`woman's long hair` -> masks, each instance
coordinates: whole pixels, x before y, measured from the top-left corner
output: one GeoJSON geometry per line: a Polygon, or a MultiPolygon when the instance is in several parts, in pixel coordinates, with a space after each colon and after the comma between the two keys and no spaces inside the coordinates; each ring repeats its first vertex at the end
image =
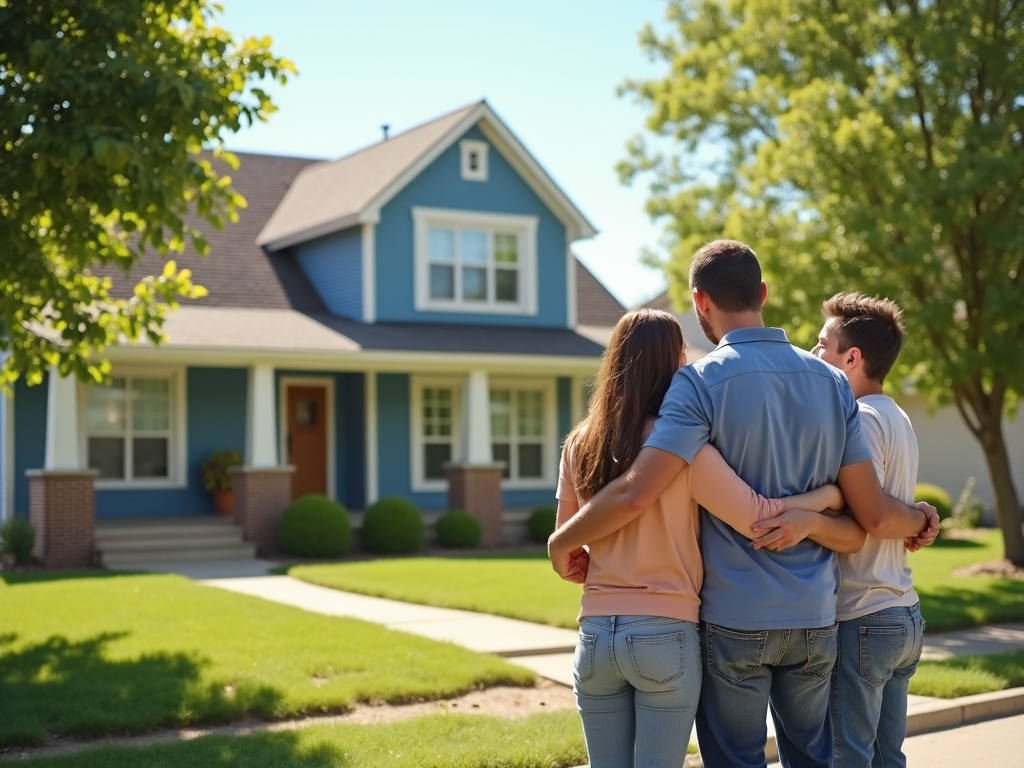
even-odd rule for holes
{"type": "Polygon", "coordinates": [[[641,450],[645,418],[657,415],[674,373],[678,368],[684,342],[680,326],[675,317],[665,311],[643,308],[628,312],[616,325],[605,353],[587,415],[566,438],[566,449],[573,449],[576,474],[574,482],[578,496],[589,499],[609,482],[626,471],[641,450]]]}

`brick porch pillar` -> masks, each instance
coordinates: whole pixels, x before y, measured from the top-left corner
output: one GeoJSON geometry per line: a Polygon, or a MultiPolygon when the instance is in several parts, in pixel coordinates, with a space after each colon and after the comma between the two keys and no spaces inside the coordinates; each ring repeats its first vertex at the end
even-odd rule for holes
{"type": "Polygon", "coordinates": [[[30,519],[36,533],[33,555],[49,568],[89,567],[93,565],[95,544],[95,506],[94,479],[99,473],[95,470],[56,470],[35,469],[25,471],[29,479],[30,519]]]}
{"type": "Polygon", "coordinates": [[[235,521],[242,527],[247,540],[256,544],[258,555],[269,555],[279,552],[278,526],[284,510],[291,501],[291,490],[293,466],[261,467],[231,467],[233,485],[235,521]]]}
{"type": "Polygon", "coordinates": [[[501,480],[506,466],[503,462],[488,464],[446,464],[449,484],[448,491],[448,508],[455,510],[461,509],[475,516],[480,520],[483,530],[481,545],[485,547],[495,547],[503,542],[503,533],[501,480]]]}

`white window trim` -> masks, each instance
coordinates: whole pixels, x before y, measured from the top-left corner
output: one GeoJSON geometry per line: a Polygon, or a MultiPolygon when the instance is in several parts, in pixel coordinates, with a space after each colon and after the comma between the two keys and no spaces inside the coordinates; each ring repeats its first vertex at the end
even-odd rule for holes
{"type": "Polygon", "coordinates": [[[326,432],[327,494],[330,498],[336,498],[335,423],[334,404],[335,400],[334,377],[316,377],[288,376],[280,378],[278,393],[278,455],[282,465],[287,464],[288,401],[287,396],[289,386],[325,387],[326,404],[324,416],[327,428],[326,432]]]}
{"type": "Polygon", "coordinates": [[[472,140],[461,140],[460,145],[460,175],[463,180],[481,182],[487,182],[489,166],[488,159],[489,145],[486,141],[472,140]],[[478,164],[477,170],[471,169],[470,158],[473,152],[477,152],[478,164]]]}
{"type": "MultiPolygon", "coordinates": [[[[543,451],[542,476],[538,478],[529,478],[525,479],[515,478],[503,479],[501,484],[502,490],[515,490],[546,489],[554,487],[557,483],[557,466],[560,458],[557,431],[557,400],[556,383],[553,379],[493,378],[489,381],[489,390],[499,389],[520,390],[539,390],[543,392],[543,416],[544,430],[542,438],[543,451]]],[[[492,434],[491,443],[497,442],[498,438],[492,434]]],[[[515,407],[515,396],[511,407],[515,407]]],[[[512,444],[516,442],[513,437],[512,444]]]]}
{"type": "Polygon", "coordinates": [[[423,424],[422,410],[423,406],[423,388],[449,388],[453,390],[452,403],[452,462],[460,462],[463,452],[461,437],[462,431],[462,402],[464,382],[463,378],[443,377],[413,376],[410,380],[410,401],[411,413],[410,423],[411,489],[415,492],[443,492],[448,490],[448,480],[429,480],[424,477],[423,467],[424,453],[424,443],[422,434],[423,424]]]}
{"type": "Polygon", "coordinates": [[[537,235],[538,217],[432,208],[413,206],[412,213],[414,224],[415,306],[416,311],[512,315],[537,315],[537,235]],[[519,236],[520,251],[519,255],[520,291],[519,302],[515,304],[507,303],[464,302],[457,298],[453,300],[432,299],[429,294],[428,230],[430,226],[516,231],[519,236]]]}
{"type": "MultiPolygon", "coordinates": [[[[111,372],[111,378],[167,378],[170,382],[170,420],[168,460],[168,478],[113,479],[109,478],[95,480],[95,489],[103,490],[183,489],[188,487],[187,468],[187,378],[184,368],[126,368],[118,367],[111,372]]],[[[78,393],[79,417],[79,454],[82,458],[82,466],[88,466],[87,395],[88,385],[79,384],[78,393]]]]}

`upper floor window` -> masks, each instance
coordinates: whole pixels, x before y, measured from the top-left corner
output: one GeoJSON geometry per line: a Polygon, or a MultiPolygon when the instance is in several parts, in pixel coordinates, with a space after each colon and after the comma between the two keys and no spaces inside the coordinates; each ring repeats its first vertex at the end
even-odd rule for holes
{"type": "Polygon", "coordinates": [[[536,217],[515,216],[420,208],[412,208],[415,223],[416,309],[421,310],[536,314],[536,217]]]}
{"type": "Polygon", "coordinates": [[[484,141],[464,140],[460,142],[461,176],[462,180],[477,181],[487,181],[488,175],[488,153],[489,145],[484,141]]]}

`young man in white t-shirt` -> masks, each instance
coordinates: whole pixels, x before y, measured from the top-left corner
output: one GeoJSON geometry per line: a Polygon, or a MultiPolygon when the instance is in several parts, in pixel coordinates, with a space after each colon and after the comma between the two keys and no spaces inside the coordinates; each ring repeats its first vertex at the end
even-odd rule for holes
{"type": "MultiPolygon", "coordinates": [[[[837,619],[839,623],[839,657],[832,674],[832,692],[829,709],[834,741],[834,767],[845,768],[875,766],[902,768],[907,765],[902,749],[906,728],[908,686],[921,654],[924,626],[917,594],[913,587],[904,541],[879,539],[868,535],[860,553],[839,556],[841,584],[837,602],[837,619]]],[[[919,458],[917,441],[909,418],[890,397],[883,394],[883,382],[901,352],[904,336],[901,310],[890,300],[840,293],[823,304],[824,326],[812,353],[846,373],[859,406],[861,427],[873,454],[873,465],[884,490],[895,498],[912,505],[919,458]]]]}

